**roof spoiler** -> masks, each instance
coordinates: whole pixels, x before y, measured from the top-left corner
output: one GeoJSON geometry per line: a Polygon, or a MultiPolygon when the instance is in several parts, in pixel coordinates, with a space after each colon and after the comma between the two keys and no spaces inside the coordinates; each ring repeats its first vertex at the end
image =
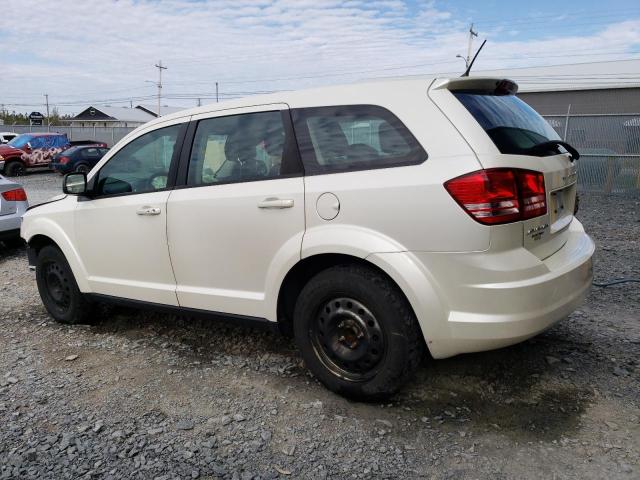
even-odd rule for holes
{"type": "Polygon", "coordinates": [[[432,89],[447,89],[453,92],[463,92],[472,93],[470,92],[498,95],[515,95],[518,91],[518,87],[517,83],[510,79],[490,77],[457,77],[434,82],[432,89]]]}

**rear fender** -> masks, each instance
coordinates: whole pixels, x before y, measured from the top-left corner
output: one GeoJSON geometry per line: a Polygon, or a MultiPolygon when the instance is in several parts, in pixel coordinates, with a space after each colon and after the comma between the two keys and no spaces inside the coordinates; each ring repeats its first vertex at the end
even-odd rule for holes
{"type": "Polygon", "coordinates": [[[417,318],[424,337],[430,350],[433,338],[448,337],[447,321],[448,309],[442,300],[444,296],[438,293],[437,284],[418,259],[399,244],[390,238],[371,230],[360,227],[340,225],[328,225],[308,229],[304,236],[301,255],[303,259],[313,255],[326,254],[343,254],[361,258],[378,267],[394,281],[406,296],[417,318]]]}

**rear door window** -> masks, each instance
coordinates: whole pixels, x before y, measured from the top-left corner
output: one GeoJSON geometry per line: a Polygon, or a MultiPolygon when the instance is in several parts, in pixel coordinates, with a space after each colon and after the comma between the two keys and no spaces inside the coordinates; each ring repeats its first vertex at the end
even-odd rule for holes
{"type": "Polygon", "coordinates": [[[417,164],[426,160],[427,154],[403,123],[387,109],[372,105],[347,105],[296,109],[292,111],[296,133],[306,174],[316,174],[371,169],[417,164]]]}
{"type": "Polygon", "coordinates": [[[300,171],[298,158],[294,151],[295,147],[284,121],[286,112],[276,111],[267,111],[210,118],[199,121],[191,150],[188,171],[188,184],[194,186],[263,180],[298,175],[300,171]]]}
{"type": "Polygon", "coordinates": [[[560,139],[555,130],[532,108],[523,101],[514,95],[501,95],[473,92],[452,92],[487,133],[502,154],[522,154],[535,145],[545,142],[560,139]]]}

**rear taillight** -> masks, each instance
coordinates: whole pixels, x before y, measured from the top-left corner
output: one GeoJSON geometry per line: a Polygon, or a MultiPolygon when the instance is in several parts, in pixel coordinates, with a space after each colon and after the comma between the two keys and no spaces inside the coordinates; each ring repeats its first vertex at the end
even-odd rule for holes
{"type": "Polygon", "coordinates": [[[8,201],[26,201],[27,197],[26,192],[21,188],[12,190],[6,191],[1,194],[4,199],[8,201]]]}
{"type": "Polygon", "coordinates": [[[546,214],[546,193],[544,183],[544,175],[540,172],[518,169],[496,168],[476,171],[447,181],[444,185],[446,189],[471,217],[483,224],[492,225],[508,223],[535,217],[546,214]]]}
{"type": "Polygon", "coordinates": [[[67,164],[70,160],[70,158],[66,156],[63,156],[59,158],[58,161],[59,164],[67,164]]]}

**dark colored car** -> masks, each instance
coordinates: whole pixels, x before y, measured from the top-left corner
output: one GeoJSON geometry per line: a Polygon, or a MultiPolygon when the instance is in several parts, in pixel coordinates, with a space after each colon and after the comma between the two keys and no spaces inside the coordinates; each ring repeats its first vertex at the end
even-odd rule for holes
{"type": "Polygon", "coordinates": [[[54,156],[49,166],[51,169],[63,174],[74,172],[89,172],[109,150],[104,143],[97,143],[88,145],[73,146],[54,156]]]}

